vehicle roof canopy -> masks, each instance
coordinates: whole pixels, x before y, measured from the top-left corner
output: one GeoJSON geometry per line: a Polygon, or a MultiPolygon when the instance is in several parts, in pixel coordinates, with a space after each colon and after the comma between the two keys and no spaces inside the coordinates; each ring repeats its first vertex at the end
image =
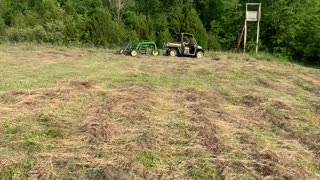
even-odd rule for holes
{"type": "Polygon", "coordinates": [[[195,35],[188,33],[180,33],[184,36],[193,37],[195,35]]]}

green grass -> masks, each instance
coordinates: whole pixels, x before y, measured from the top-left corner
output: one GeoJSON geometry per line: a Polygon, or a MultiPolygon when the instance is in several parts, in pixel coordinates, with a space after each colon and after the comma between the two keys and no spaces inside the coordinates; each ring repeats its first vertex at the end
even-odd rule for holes
{"type": "Polygon", "coordinates": [[[192,179],[207,180],[212,180],[210,179],[218,180],[222,178],[219,176],[215,167],[211,162],[204,160],[198,160],[190,166],[188,170],[188,174],[192,179]]]}
{"type": "Polygon", "coordinates": [[[286,64],[290,64],[290,62],[288,58],[281,55],[273,55],[268,53],[262,52],[257,53],[259,54],[253,53],[249,54],[258,60],[266,61],[271,62],[282,63],[286,64]]]}
{"type": "Polygon", "coordinates": [[[136,156],[138,160],[142,163],[144,167],[149,168],[156,168],[158,166],[160,162],[160,158],[155,155],[154,153],[147,151],[140,151],[142,152],[138,152],[136,156]]]}
{"type": "Polygon", "coordinates": [[[28,174],[29,172],[33,167],[35,163],[36,162],[32,159],[25,159],[23,160],[17,164],[14,165],[10,167],[6,167],[5,169],[1,169],[0,174],[1,179],[5,180],[18,179],[26,179],[28,178],[28,174]]]}

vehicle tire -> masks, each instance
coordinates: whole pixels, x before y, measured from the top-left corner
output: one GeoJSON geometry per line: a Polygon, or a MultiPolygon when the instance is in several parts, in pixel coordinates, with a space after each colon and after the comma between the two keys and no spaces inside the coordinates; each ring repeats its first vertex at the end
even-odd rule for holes
{"type": "Polygon", "coordinates": [[[119,54],[123,54],[124,53],[124,49],[120,49],[118,52],[119,54]]]}
{"type": "Polygon", "coordinates": [[[138,54],[139,53],[135,50],[132,50],[130,53],[132,57],[136,57],[138,54]]]}
{"type": "Polygon", "coordinates": [[[169,52],[169,56],[173,57],[177,56],[177,50],[175,49],[170,49],[169,52]]]}
{"type": "Polygon", "coordinates": [[[204,57],[204,52],[202,51],[197,51],[196,56],[199,60],[200,59],[204,57]]]}
{"type": "Polygon", "coordinates": [[[154,56],[158,56],[159,54],[159,50],[152,50],[151,54],[154,56]]]}

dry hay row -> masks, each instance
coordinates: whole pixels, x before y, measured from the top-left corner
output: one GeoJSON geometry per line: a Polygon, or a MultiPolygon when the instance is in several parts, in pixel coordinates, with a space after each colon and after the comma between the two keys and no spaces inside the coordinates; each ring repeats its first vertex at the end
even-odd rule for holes
{"type": "Polygon", "coordinates": [[[84,90],[89,90],[95,86],[95,81],[88,80],[84,81],[80,80],[69,80],[61,83],[53,87],[44,88],[33,90],[25,91],[25,90],[5,92],[0,94],[0,104],[6,105],[12,108],[26,109],[35,108],[35,104],[36,105],[42,102],[49,103],[46,101],[60,101],[69,100],[73,95],[77,95],[81,92],[87,92],[84,90]]]}
{"type": "MultiPolygon", "coordinates": [[[[298,140],[301,144],[306,146],[309,149],[313,151],[316,156],[320,157],[320,133],[314,134],[308,134],[296,131],[290,128],[293,118],[292,114],[294,114],[295,108],[283,102],[279,101],[269,100],[266,98],[255,96],[247,95],[243,96],[241,102],[247,107],[249,107],[248,112],[247,110],[248,116],[246,117],[254,121],[262,127],[266,125],[266,122],[271,123],[268,125],[273,128],[277,128],[284,131],[286,134],[286,139],[298,140]],[[276,110],[271,110],[266,109],[266,106],[270,106],[276,110]],[[277,111],[273,113],[272,111],[277,111]]],[[[317,114],[317,103],[312,104],[313,110],[310,110],[317,114]]],[[[295,118],[300,121],[304,121],[303,119],[295,118]]]]}
{"type": "MultiPolygon", "coordinates": [[[[62,120],[53,113],[45,111],[44,107],[55,107],[55,105],[72,102],[75,97],[82,96],[90,94],[92,89],[95,85],[95,81],[85,80],[86,81],[78,80],[68,80],[51,87],[32,90],[25,90],[6,92],[0,94],[0,106],[8,107],[0,110],[0,117],[3,117],[2,128],[6,128],[5,124],[9,124],[9,128],[17,129],[16,130],[18,134],[11,137],[9,137],[11,143],[8,143],[8,147],[4,147],[1,151],[9,150],[14,151],[11,153],[16,153],[19,155],[10,157],[9,154],[5,153],[2,158],[8,159],[8,164],[1,166],[1,169],[10,171],[10,169],[19,167],[21,163],[28,163],[32,164],[36,158],[36,153],[40,147],[44,147],[50,145],[46,142],[38,142],[39,144],[30,141],[27,136],[35,136],[37,139],[37,134],[29,134],[32,133],[40,133],[41,129],[35,129],[39,127],[31,127],[35,125],[43,128],[50,127],[47,132],[60,139],[66,134],[65,130],[72,129],[72,127],[68,127],[69,122],[62,120]],[[20,132],[24,133],[19,136],[20,132]]],[[[32,176],[33,170],[30,173],[30,178],[35,177],[32,176]]],[[[40,136],[45,135],[46,134],[40,134],[40,136]]],[[[47,169],[49,173],[51,169],[47,169]]]]}
{"type": "MultiPolygon", "coordinates": [[[[317,135],[313,134],[308,135],[290,128],[293,122],[292,119],[294,116],[294,105],[287,105],[291,102],[286,102],[258,97],[243,96],[242,103],[246,106],[244,116],[248,120],[255,123],[255,128],[270,131],[273,137],[278,137],[276,138],[273,146],[254,143],[254,147],[249,148],[257,151],[252,154],[253,159],[259,159],[260,155],[260,152],[269,152],[267,156],[263,155],[260,157],[270,159],[266,161],[262,159],[263,164],[259,163],[256,166],[261,172],[269,178],[280,178],[299,179],[314,178],[308,168],[307,168],[301,163],[301,159],[310,163],[319,163],[317,156],[319,156],[319,140],[317,135]],[[254,98],[256,103],[250,103],[254,98]],[[272,107],[271,111],[268,107],[272,107]],[[248,104],[248,97],[250,100],[248,104]]],[[[247,135],[243,142],[247,145],[247,140],[251,138],[250,135],[247,135]]],[[[250,144],[255,141],[249,140],[250,144]]]]}
{"type": "Polygon", "coordinates": [[[127,133],[136,128],[140,125],[148,123],[149,119],[149,115],[150,107],[152,103],[150,99],[150,93],[153,91],[151,87],[136,85],[118,89],[117,89],[107,93],[103,92],[96,97],[95,96],[95,100],[90,103],[88,109],[88,115],[85,119],[84,125],[82,129],[86,129],[88,134],[96,140],[98,144],[102,144],[110,141],[113,135],[127,133]],[[104,133],[108,132],[108,134],[104,133]]]}
{"type": "Polygon", "coordinates": [[[291,120],[290,116],[286,116],[282,117],[283,116],[276,115],[264,110],[259,110],[261,111],[258,111],[259,116],[265,120],[271,123],[273,126],[283,130],[287,133],[287,138],[296,140],[297,139],[300,143],[304,145],[310,149],[319,157],[320,157],[320,133],[316,134],[310,134],[310,135],[295,131],[289,128],[289,124],[291,120]]]}
{"type": "MultiPolygon", "coordinates": [[[[206,148],[213,158],[220,156],[225,151],[225,145],[221,138],[222,138],[221,130],[215,121],[217,119],[221,116],[223,116],[219,103],[221,100],[219,95],[214,92],[199,91],[195,89],[191,88],[190,89],[186,89],[172,90],[176,97],[176,102],[185,110],[183,110],[186,115],[187,121],[192,125],[192,131],[188,133],[196,134],[193,137],[193,141],[206,148]]],[[[222,173],[220,170],[218,175],[222,177],[222,173]]],[[[213,162],[213,159],[210,160],[213,162]]]]}
{"type": "Polygon", "coordinates": [[[71,178],[70,174],[66,168],[60,166],[61,161],[66,161],[65,166],[69,167],[72,171],[75,171],[73,175],[78,178],[128,179],[132,175],[140,177],[147,177],[153,179],[149,177],[158,177],[159,172],[153,171],[147,172],[135,161],[134,154],[146,148],[150,148],[155,142],[151,141],[155,138],[146,134],[150,129],[142,125],[148,125],[150,120],[149,113],[152,102],[150,99],[153,92],[152,87],[141,85],[129,85],[110,91],[96,91],[92,96],[92,100],[88,103],[84,117],[79,123],[79,127],[72,136],[62,141],[48,153],[38,155],[40,164],[32,171],[33,177],[43,177],[46,173],[46,169],[50,166],[52,172],[49,178],[53,178],[56,176],[60,178],[71,178]],[[47,162],[43,164],[43,162],[52,161],[52,165],[48,166],[47,162]],[[80,172],[81,169],[85,169],[85,172],[80,172]]]}
{"type": "MultiPolygon", "coordinates": [[[[247,117],[242,115],[247,113],[241,113],[233,115],[225,111],[225,109],[219,105],[223,101],[221,96],[217,93],[200,91],[193,89],[187,89],[173,92],[177,94],[177,101],[189,111],[189,120],[198,136],[200,143],[208,149],[213,157],[212,161],[215,163],[221,177],[229,179],[240,178],[246,178],[251,177],[259,179],[267,178],[286,179],[299,178],[304,179],[309,177],[309,173],[302,167],[294,163],[289,159],[283,159],[280,154],[276,154],[280,151],[271,149],[262,144],[252,133],[251,127],[259,125],[259,121],[271,121],[267,117],[259,116],[254,117],[255,122],[248,122],[247,117]],[[228,152],[236,152],[242,154],[242,158],[230,158],[226,153],[228,152]],[[234,139],[230,142],[224,140],[226,139],[234,139]]],[[[269,99],[247,95],[243,97],[241,101],[250,111],[252,107],[258,107],[269,99]]]]}
{"type": "MultiPolygon", "coordinates": [[[[146,150],[165,150],[166,146],[172,148],[168,142],[161,142],[165,137],[157,132],[153,121],[152,108],[157,107],[153,99],[158,95],[154,88],[146,85],[130,85],[111,91],[103,91],[94,88],[94,81],[69,81],[63,85],[56,88],[52,88],[29,91],[14,92],[1,94],[1,103],[17,109],[24,108],[29,111],[33,111],[44,102],[56,103],[60,101],[72,101],[73,97],[78,96],[89,95],[92,99],[86,106],[85,112],[76,129],[71,136],[62,140],[49,152],[37,154],[37,163],[30,173],[30,179],[50,179],[75,177],[80,178],[98,178],[97,174],[106,179],[128,179],[132,175],[145,179],[181,177],[187,176],[181,169],[167,166],[163,168],[146,169],[136,162],[134,153],[146,150]],[[78,172],[80,168],[85,169],[85,173],[78,172]],[[71,175],[68,170],[75,171],[71,175]]],[[[219,172],[220,177],[228,179],[251,177],[258,179],[268,178],[291,179],[296,177],[304,179],[310,176],[299,166],[292,164],[281,156],[278,150],[273,150],[263,145],[253,136],[248,128],[253,124],[241,125],[241,112],[236,116],[229,113],[221,105],[224,97],[213,91],[201,91],[194,89],[173,90],[172,94],[182,113],[187,114],[187,123],[191,125],[191,130],[186,132],[189,140],[205,147],[212,156],[211,160],[215,165],[219,172]],[[225,153],[230,152],[241,152],[246,157],[238,158],[231,158],[225,153]],[[233,139],[232,143],[224,141],[226,139],[233,139]]],[[[247,95],[241,98],[241,103],[253,113],[250,118],[257,123],[262,121],[271,122],[271,124],[287,131],[285,120],[268,113],[259,106],[269,100],[265,98],[247,95]]],[[[304,144],[313,145],[316,141],[307,137],[304,141],[303,136],[288,133],[290,137],[294,139],[298,138],[304,144]]],[[[167,135],[180,138],[184,133],[175,135],[168,131],[167,135]]],[[[180,168],[187,168],[187,164],[179,164],[180,168]]],[[[183,147],[176,151],[183,151],[183,147]]],[[[284,107],[280,102],[279,107],[284,107]]],[[[316,149],[317,145],[310,148],[316,149]]]]}

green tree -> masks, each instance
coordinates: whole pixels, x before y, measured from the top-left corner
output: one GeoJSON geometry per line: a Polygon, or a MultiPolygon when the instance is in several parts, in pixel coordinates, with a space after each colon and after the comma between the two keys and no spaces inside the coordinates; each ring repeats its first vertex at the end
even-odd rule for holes
{"type": "Polygon", "coordinates": [[[123,29],[119,26],[113,21],[111,16],[110,13],[103,8],[97,8],[91,15],[88,23],[88,27],[89,37],[94,45],[105,47],[110,47],[114,46],[122,41],[124,34],[123,29]]]}
{"type": "Polygon", "coordinates": [[[147,17],[147,21],[150,17],[151,16],[156,15],[158,12],[159,14],[161,2],[158,0],[136,0],[136,8],[137,12],[138,12],[145,15],[147,17]]]}

